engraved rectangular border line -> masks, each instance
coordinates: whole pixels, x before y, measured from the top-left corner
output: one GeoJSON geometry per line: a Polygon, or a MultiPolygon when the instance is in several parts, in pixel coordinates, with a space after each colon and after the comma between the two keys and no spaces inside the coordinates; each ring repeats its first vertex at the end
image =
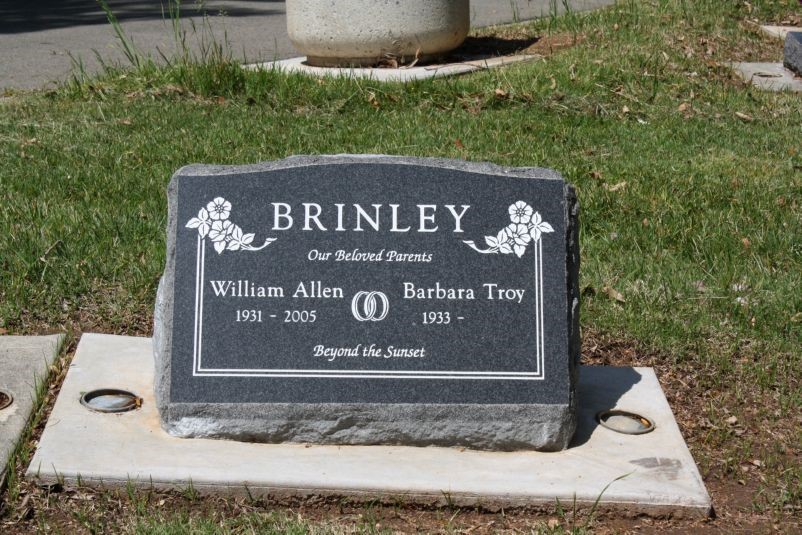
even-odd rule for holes
{"type": "Polygon", "coordinates": [[[502,380],[529,381],[544,380],[543,305],[542,246],[542,240],[538,240],[534,248],[536,305],[535,327],[536,331],[536,363],[537,367],[535,372],[461,371],[403,371],[381,370],[328,370],[204,368],[202,364],[203,295],[205,264],[205,240],[199,236],[197,240],[195,310],[193,352],[193,377],[210,377],[217,376],[224,377],[327,378],[421,379],[460,380],[502,380]]]}

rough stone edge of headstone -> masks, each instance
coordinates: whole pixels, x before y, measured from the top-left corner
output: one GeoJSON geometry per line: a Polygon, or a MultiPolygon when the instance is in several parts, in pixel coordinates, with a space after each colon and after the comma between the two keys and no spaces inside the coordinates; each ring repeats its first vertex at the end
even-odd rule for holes
{"type": "Polygon", "coordinates": [[[570,382],[568,416],[573,419],[564,423],[569,432],[569,440],[574,434],[577,424],[577,414],[578,410],[577,389],[579,382],[579,376],[581,352],[580,317],[580,292],[579,285],[580,263],[580,227],[579,214],[580,206],[578,197],[575,189],[572,185],[565,182],[566,249],[567,269],[566,275],[567,295],[568,302],[566,308],[568,315],[567,321],[569,338],[568,343],[569,357],[568,361],[570,382]]]}
{"type": "Polygon", "coordinates": [[[167,297],[173,293],[175,273],[175,237],[177,228],[177,183],[176,178],[181,170],[173,175],[168,186],[168,210],[165,270],[158,284],[154,310],[154,325],[152,343],[154,359],[154,395],[162,426],[167,432],[166,422],[169,418],[169,388],[171,383],[170,364],[172,341],[173,300],[167,297]]]}
{"type": "MultiPolygon", "coordinates": [[[[51,348],[44,356],[45,365],[42,377],[38,374],[34,373],[34,385],[31,386],[35,391],[39,386],[39,382],[47,379],[50,367],[60,354],[63,348],[67,336],[63,333],[56,333],[58,334],[30,336],[5,335],[0,338],[11,339],[20,343],[11,347],[11,349],[26,348],[25,341],[35,338],[47,338],[53,340],[51,348]]],[[[0,490],[5,488],[8,469],[8,462],[12,459],[10,457],[18,446],[18,439],[14,444],[7,458],[0,459],[0,490]]],[[[33,412],[36,408],[35,397],[35,392],[34,396],[30,398],[31,408],[29,414],[25,415],[25,423],[20,432],[20,436],[30,423],[33,412]]],[[[18,398],[19,394],[13,393],[18,398]]],[[[21,397],[14,402],[19,402],[21,397]]]]}
{"type": "Polygon", "coordinates": [[[789,32],[786,36],[784,47],[784,56],[783,65],[797,75],[802,76],[802,32],[789,32]]]}
{"type": "Polygon", "coordinates": [[[170,435],[185,438],[219,438],[268,443],[311,443],[323,445],[385,445],[467,447],[472,449],[506,451],[538,449],[542,451],[558,451],[565,448],[572,437],[572,423],[574,419],[568,404],[513,405],[427,404],[327,404],[323,403],[227,404],[200,403],[196,404],[174,403],[169,406],[171,421],[161,423],[170,435]]]}
{"type": "Polygon", "coordinates": [[[414,157],[373,154],[358,155],[341,154],[337,155],[295,155],[280,160],[242,165],[222,165],[190,164],[179,169],[173,176],[173,180],[180,176],[199,176],[254,173],[299,167],[319,165],[354,164],[360,163],[406,165],[435,167],[482,174],[505,175],[515,177],[563,180],[562,176],[554,170],[537,167],[506,167],[486,162],[472,162],[460,160],[440,158],[414,157]]]}
{"type": "Polygon", "coordinates": [[[171,435],[187,438],[213,437],[268,442],[312,442],[322,444],[383,444],[468,446],[479,449],[506,450],[535,449],[543,451],[559,451],[567,447],[576,429],[577,412],[576,387],[578,379],[580,351],[579,328],[579,248],[578,201],[573,187],[566,183],[564,188],[568,298],[567,308],[570,390],[568,404],[504,405],[434,405],[388,404],[365,411],[366,404],[337,404],[339,411],[363,416],[362,425],[374,425],[362,433],[357,429],[344,436],[350,422],[338,415],[325,419],[327,404],[191,404],[169,403],[170,356],[173,310],[172,300],[167,298],[173,291],[175,272],[175,237],[177,233],[177,190],[179,177],[257,173],[305,166],[365,163],[424,166],[450,169],[473,173],[565,181],[562,175],[552,169],[537,167],[505,167],[490,163],[448,159],[377,155],[342,155],[293,156],[280,160],[247,165],[219,165],[191,164],[176,170],[168,186],[168,208],[166,266],[158,286],[154,315],[153,351],[155,364],[154,391],[162,427],[171,435]],[[429,424],[434,413],[453,425],[442,425],[437,433],[421,423],[418,415],[428,415],[429,424]],[[513,418],[522,410],[528,410],[530,426],[523,430],[522,420],[513,418]],[[393,421],[392,432],[382,439],[382,421],[393,421]],[[502,422],[495,435],[488,433],[487,426],[502,422]],[[546,422],[531,422],[532,415],[547,415],[546,422]],[[399,422],[408,417],[404,432],[399,432],[399,422]]]}

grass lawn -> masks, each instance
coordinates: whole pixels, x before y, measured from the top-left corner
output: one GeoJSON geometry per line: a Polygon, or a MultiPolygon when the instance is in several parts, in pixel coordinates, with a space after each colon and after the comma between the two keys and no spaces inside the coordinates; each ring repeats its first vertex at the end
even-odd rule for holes
{"type": "MultiPolygon", "coordinates": [[[[222,51],[201,64],[180,60],[165,68],[144,63],[137,69],[113,69],[98,78],[81,77],[55,91],[12,94],[0,102],[0,334],[69,332],[74,340],[87,331],[150,335],[155,288],[165,260],[166,185],[173,171],[189,163],[246,164],[298,154],[376,153],[457,158],[516,166],[542,166],[557,169],[578,189],[581,205],[583,360],[588,364],[654,366],[714,500],[719,518],[704,523],[600,514],[592,523],[599,531],[651,530],[795,530],[802,518],[802,94],[760,92],[737,80],[725,64],[729,61],[775,61],[782,56],[782,43],[761,35],[756,23],[777,23],[802,14],[798,0],[650,0],[621,0],[614,8],[477,31],[476,35],[508,39],[542,39],[533,48],[548,55],[543,61],[455,78],[400,84],[307,78],[241,70],[222,51]]],[[[178,494],[97,492],[86,489],[36,489],[19,478],[38,431],[34,428],[29,442],[12,461],[15,466],[0,518],[0,532],[37,530],[154,533],[232,531],[357,532],[515,529],[550,532],[586,526],[590,518],[525,510],[501,512],[355,504],[325,500],[277,502],[200,498],[189,492],[178,494]]],[[[37,417],[41,425],[63,374],[57,371],[37,417]]]]}

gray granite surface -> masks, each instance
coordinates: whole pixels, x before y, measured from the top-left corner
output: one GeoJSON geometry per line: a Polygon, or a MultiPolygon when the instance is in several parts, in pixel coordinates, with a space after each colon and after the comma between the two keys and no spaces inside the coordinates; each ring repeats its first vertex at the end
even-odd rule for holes
{"type": "Polygon", "coordinates": [[[802,32],[789,32],[786,36],[784,50],[784,66],[793,71],[798,75],[802,76],[802,32]]]}
{"type": "MultiPolygon", "coordinates": [[[[164,429],[180,437],[214,437],[267,442],[305,442],[325,444],[390,444],[458,446],[496,450],[558,450],[567,447],[576,426],[576,388],[579,356],[578,205],[573,189],[553,170],[534,168],[509,168],[451,160],[345,155],[290,158],[251,166],[185,166],[175,174],[168,190],[167,264],[157,295],[154,335],[156,397],[164,429]],[[330,232],[337,221],[321,216],[303,232],[299,212],[293,211],[295,227],[281,231],[275,210],[270,218],[265,209],[275,202],[285,202],[296,210],[300,203],[382,205],[398,204],[399,215],[410,205],[438,205],[438,232],[386,232],[386,217],[381,232],[353,232],[354,219],[345,221],[345,232],[330,232]],[[201,217],[198,208],[219,195],[231,202],[225,217],[252,235],[247,244],[222,248],[220,232],[196,238],[187,222],[201,217]],[[389,250],[431,254],[426,263],[355,262],[317,263],[307,259],[308,250],[389,250]],[[493,247],[492,238],[510,222],[509,206],[524,198],[542,217],[540,238],[493,247]],[[367,345],[426,348],[426,359],[313,358],[314,346],[354,347],[358,340],[367,345]],[[428,288],[438,283],[476,289],[475,300],[402,299],[402,286],[408,279],[428,288]],[[221,297],[212,280],[259,285],[261,278],[286,291],[281,298],[221,297]],[[341,299],[291,299],[298,281],[335,281],[345,294],[341,299]],[[522,293],[503,302],[483,295],[482,281],[512,281],[522,293]],[[360,290],[385,292],[388,316],[360,322],[358,315],[381,315],[381,299],[372,308],[356,295],[360,290]],[[313,307],[319,317],[314,324],[282,324],[284,309],[307,310],[313,307]],[[449,325],[424,326],[419,319],[428,310],[451,312],[449,325]],[[262,311],[259,322],[246,326],[231,319],[242,309],[262,311]],[[447,206],[469,207],[460,223],[443,215],[447,206]],[[538,257],[542,265],[537,285],[535,276],[538,257]]],[[[435,226],[435,220],[398,222],[397,228],[435,226]]],[[[535,220],[525,213],[531,233],[535,220]]],[[[227,246],[240,239],[225,237],[227,246]]]]}

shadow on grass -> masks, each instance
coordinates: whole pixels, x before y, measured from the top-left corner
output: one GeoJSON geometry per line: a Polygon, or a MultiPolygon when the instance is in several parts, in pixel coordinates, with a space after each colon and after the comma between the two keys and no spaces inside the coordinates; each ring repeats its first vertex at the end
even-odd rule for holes
{"type": "Polygon", "coordinates": [[[491,36],[484,36],[480,37],[468,37],[461,46],[449,54],[449,59],[468,60],[487,59],[495,57],[516,54],[530,47],[540,40],[540,37],[528,38],[514,38],[508,39],[491,36]]]}

